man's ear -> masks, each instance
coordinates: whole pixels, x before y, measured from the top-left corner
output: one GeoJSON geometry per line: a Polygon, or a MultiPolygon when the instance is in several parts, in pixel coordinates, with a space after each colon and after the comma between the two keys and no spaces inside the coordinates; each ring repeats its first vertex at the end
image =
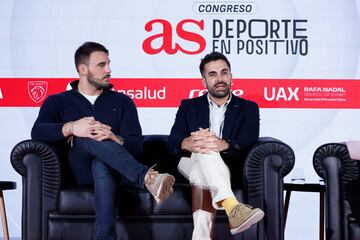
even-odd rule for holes
{"type": "Polygon", "coordinates": [[[207,88],[207,85],[206,80],[203,76],[202,80],[201,80],[204,87],[207,88]]]}
{"type": "Polygon", "coordinates": [[[79,64],[78,69],[80,75],[86,75],[88,71],[88,69],[86,65],[84,64],[79,64]]]}

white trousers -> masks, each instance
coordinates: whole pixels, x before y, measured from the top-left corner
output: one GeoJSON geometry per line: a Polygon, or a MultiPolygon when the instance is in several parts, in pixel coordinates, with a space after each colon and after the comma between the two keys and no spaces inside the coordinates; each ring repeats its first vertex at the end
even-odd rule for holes
{"type": "MultiPolygon", "coordinates": [[[[210,192],[212,200],[212,206],[216,209],[224,209],[217,203],[229,197],[235,197],[231,189],[230,176],[229,170],[227,166],[224,162],[219,153],[215,152],[212,152],[208,154],[192,153],[191,158],[182,157],[178,165],[178,171],[189,180],[190,184],[204,189],[208,189],[210,192]]],[[[200,209],[193,213],[194,224],[193,239],[200,240],[211,239],[211,231],[213,227],[214,214],[200,209]]]]}
{"type": "Polygon", "coordinates": [[[193,231],[192,240],[212,240],[212,232],[214,228],[215,214],[201,209],[199,209],[193,212],[194,231],[193,229],[193,231]]]}

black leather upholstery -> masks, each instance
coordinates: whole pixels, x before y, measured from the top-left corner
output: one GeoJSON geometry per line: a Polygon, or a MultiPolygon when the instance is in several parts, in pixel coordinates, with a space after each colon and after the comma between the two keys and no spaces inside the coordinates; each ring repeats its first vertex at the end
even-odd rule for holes
{"type": "Polygon", "coordinates": [[[351,240],[360,239],[360,228],[352,217],[350,208],[345,196],[345,186],[352,180],[358,178],[359,174],[358,168],[356,160],[351,159],[346,145],[341,143],[329,143],[321,146],[314,152],[313,161],[314,169],[320,177],[324,179],[326,188],[325,197],[326,205],[325,203],[326,212],[325,210],[326,222],[326,238],[330,240],[351,240]]]}
{"type": "MultiPolygon", "coordinates": [[[[67,147],[51,146],[42,142],[26,140],[16,145],[11,154],[11,162],[15,170],[22,175],[23,183],[22,230],[22,239],[94,239],[94,199],[92,186],[76,186],[64,155],[67,147]]],[[[119,196],[117,233],[119,239],[147,239],[176,240],[191,239],[193,227],[191,209],[191,188],[185,179],[177,172],[176,167],[178,160],[170,156],[166,147],[168,135],[145,135],[144,140],[144,153],[139,160],[150,166],[157,162],[157,169],[162,172],[166,171],[176,175],[176,182],[173,195],[162,205],[157,205],[147,191],[137,187],[122,187],[119,196]]],[[[223,240],[230,239],[269,239],[280,240],[284,239],[283,216],[283,177],[289,173],[294,165],[294,153],[289,146],[278,140],[271,138],[261,138],[258,143],[251,148],[245,160],[244,169],[238,169],[244,176],[244,182],[243,187],[238,187],[234,190],[238,198],[242,201],[265,210],[265,219],[247,231],[234,237],[230,235],[227,218],[222,211],[218,211],[215,230],[215,238],[223,240]]]]}

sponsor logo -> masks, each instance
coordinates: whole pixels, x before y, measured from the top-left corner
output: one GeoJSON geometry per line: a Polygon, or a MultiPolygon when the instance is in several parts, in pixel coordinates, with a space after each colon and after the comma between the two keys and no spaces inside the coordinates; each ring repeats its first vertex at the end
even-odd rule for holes
{"type": "Polygon", "coordinates": [[[290,101],[292,100],[299,101],[298,93],[299,89],[299,87],[297,87],[293,89],[289,87],[278,87],[280,88],[272,87],[270,91],[267,87],[264,87],[264,96],[267,101],[280,101],[278,100],[290,101]]]}
{"type": "Polygon", "coordinates": [[[326,99],[326,101],[330,101],[329,99],[333,98],[335,99],[342,98],[346,97],[346,93],[347,93],[346,89],[342,87],[304,87],[304,97],[306,97],[305,100],[310,101],[309,99],[312,98],[319,98],[323,100],[326,98],[330,98],[328,99],[326,99]]]}
{"type": "MultiPolygon", "coordinates": [[[[207,93],[207,89],[194,89],[190,90],[189,94],[189,98],[192,98],[199,97],[207,93]]],[[[239,97],[243,95],[244,94],[244,90],[240,89],[235,89],[231,90],[234,95],[239,97]]]]}
{"type": "MultiPolygon", "coordinates": [[[[119,89],[115,87],[111,90],[122,93],[135,100],[165,100],[166,98],[166,93],[167,89],[166,86],[161,87],[163,88],[158,89],[145,86],[143,88],[139,89],[119,89]]],[[[68,83],[66,89],[67,91],[72,89],[70,83],[68,83]]]]}
{"type": "Polygon", "coordinates": [[[338,92],[342,93],[346,93],[346,90],[342,87],[304,87],[304,91],[307,92],[325,92],[340,93],[338,92]]]}
{"type": "Polygon", "coordinates": [[[45,81],[31,81],[29,82],[28,83],[28,93],[30,97],[35,103],[39,103],[40,102],[45,98],[48,88],[48,83],[45,81]]]}
{"type": "Polygon", "coordinates": [[[117,91],[126,95],[133,99],[143,100],[147,100],[148,99],[150,100],[154,100],[158,99],[162,100],[166,99],[166,88],[165,86],[160,89],[155,89],[149,88],[146,86],[145,85],[143,89],[129,89],[125,90],[121,89],[117,90],[117,91]]]}

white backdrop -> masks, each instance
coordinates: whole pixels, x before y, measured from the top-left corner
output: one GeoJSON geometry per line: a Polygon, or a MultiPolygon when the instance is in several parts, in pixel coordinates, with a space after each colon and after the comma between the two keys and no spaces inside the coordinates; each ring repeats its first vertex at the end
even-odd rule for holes
{"type": "MultiPolygon", "coordinates": [[[[38,111],[38,106],[10,105],[1,103],[19,87],[15,78],[77,78],[72,56],[75,49],[85,41],[96,41],[105,45],[110,51],[113,78],[199,78],[198,65],[201,57],[216,47],[214,40],[230,41],[231,49],[227,54],[232,65],[232,71],[235,78],[274,79],[288,81],[292,79],[334,80],[343,81],[359,79],[360,73],[359,55],[360,51],[359,0],[309,1],[275,0],[271,1],[261,0],[242,2],[225,2],[229,5],[249,4],[253,7],[251,13],[217,12],[199,13],[199,4],[212,5],[222,1],[163,1],[159,0],[143,1],[95,0],[77,1],[63,0],[59,1],[35,0],[27,1],[6,0],[0,2],[0,132],[0,180],[12,180],[17,182],[18,186],[16,190],[5,192],[5,197],[11,237],[21,237],[21,179],[10,165],[9,155],[14,145],[22,140],[30,138],[30,131],[38,111]],[[307,20],[300,25],[298,34],[304,36],[307,43],[306,54],[287,54],[284,45],[279,43],[276,54],[271,47],[268,53],[257,54],[244,51],[237,52],[237,41],[260,40],[247,35],[264,35],[265,28],[260,24],[255,26],[251,31],[247,29],[237,37],[236,24],[230,21],[238,19],[248,22],[255,19],[270,23],[270,20],[307,20]],[[154,24],[151,31],[145,31],[145,24],[155,19],[162,19],[170,24],[172,34],[171,49],[175,49],[176,42],[191,54],[178,51],[172,54],[164,50],[156,54],[150,54],[142,47],[146,39],[165,30],[158,24],[154,24]],[[195,33],[207,42],[204,48],[197,42],[184,39],[174,29],[183,19],[192,19],[199,22],[203,20],[203,30],[196,24],[184,24],[184,30],[195,33]],[[220,30],[214,22],[215,18],[225,27],[226,20],[230,23],[227,37],[225,29],[220,37],[214,37],[220,30]],[[6,91],[3,86],[11,82],[11,90],[6,91]]],[[[313,107],[298,108],[295,101],[292,107],[273,107],[261,108],[261,136],[271,136],[282,140],[291,146],[296,154],[295,168],[308,179],[317,181],[317,176],[312,167],[312,155],[315,149],[323,143],[359,139],[360,103],[350,108],[313,107]]],[[[294,195],[290,209],[286,231],[286,239],[317,239],[317,214],[318,200],[316,194],[299,193],[294,195]],[[302,238],[297,232],[302,232],[302,238]]],[[[138,111],[144,134],[157,133],[169,134],[177,109],[175,104],[170,107],[140,107],[138,111]]],[[[292,25],[278,25],[279,39],[296,42],[298,39],[291,35],[292,25]]],[[[161,48],[164,39],[159,38],[152,42],[152,48],[161,48]]],[[[275,40],[269,36],[264,41],[275,40]]],[[[23,96],[18,96],[20,102],[23,96]]]]}

